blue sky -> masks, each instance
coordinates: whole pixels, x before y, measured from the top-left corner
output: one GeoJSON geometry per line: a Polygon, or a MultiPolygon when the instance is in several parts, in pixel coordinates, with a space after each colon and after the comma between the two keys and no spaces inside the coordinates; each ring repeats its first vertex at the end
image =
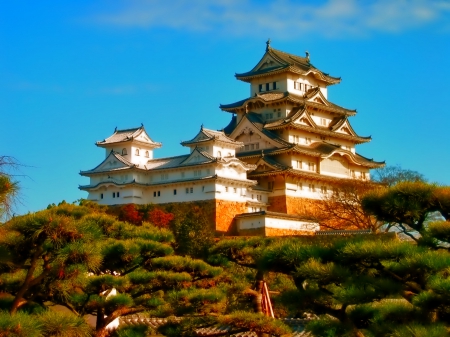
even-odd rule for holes
{"type": "Polygon", "coordinates": [[[17,213],[39,210],[64,199],[71,202],[88,195],[77,186],[89,182],[77,172],[93,168],[103,159],[104,151],[93,144],[110,135],[115,128],[130,128],[143,123],[153,140],[163,142],[163,148],[155,151],[156,158],[188,152],[178,143],[193,137],[203,123],[207,128],[222,129],[232,116],[217,107],[248,97],[248,84],[236,80],[233,74],[250,70],[264,54],[266,40],[270,37],[274,48],[300,55],[308,49],[313,64],[321,70],[342,78],[341,84],[329,87],[329,100],[348,108],[357,108],[358,114],[350,120],[356,131],[363,136],[372,135],[373,141],[356,149],[362,155],[423,173],[429,180],[448,185],[450,161],[447,139],[450,122],[450,1],[391,0],[369,1],[336,0],[324,1],[256,1],[245,0],[191,1],[179,0],[79,1],[2,1],[0,10],[0,154],[14,156],[25,166],[22,171],[27,177],[20,177],[23,203],[17,207],[17,213]]]}

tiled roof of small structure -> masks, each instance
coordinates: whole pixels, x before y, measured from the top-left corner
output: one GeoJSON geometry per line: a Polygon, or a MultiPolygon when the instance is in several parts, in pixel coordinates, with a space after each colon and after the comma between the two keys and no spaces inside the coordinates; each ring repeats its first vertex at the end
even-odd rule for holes
{"type": "Polygon", "coordinates": [[[258,211],[260,212],[255,212],[243,213],[236,215],[235,218],[251,217],[254,216],[261,215],[265,215],[273,217],[291,219],[302,221],[304,221],[314,223],[311,219],[307,219],[307,218],[295,215],[284,213],[268,211],[258,211]]]}
{"type": "Polygon", "coordinates": [[[308,99],[316,94],[319,88],[313,88],[308,91],[305,95],[298,95],[287,91],[285,92],[278,92],[276,91],[267,93],[257,94],[255,96],[244,99],[233,103],[227,104],[220,104],[219,108],[225,111],[232,111],[235,109],[244,107],[247,101],[254,100],[259,100],[265,103],[274,102],[280,100],[287,100],[292,102],[296,104],[306,104],[307,106],[311,106],[325,109],[333,111],[340,114],[349,115],[355,115],[357,110],[345,108],[326,100],[326,105],[319,103],[308,101],[308,99]]]}
{"type": "Polygon", "coordinates": [[[239,142],[236,141],[230,138],[225,135],[224,131],[218,131],[207,129],[202,126],[200,132],[192,139],[188,141],[184,141],[180,144],[185,145],[193,144],[215,140],[223,142],[228,143],[239,145],[243,145],[243,143],[239,142]],[[199,134],[203,134],[206,138],[200,140],[196,140],[196,139],[199,134]]]}
{"type": "Polygon", "coordinates": [[[189,154],[185,155],[182,155],[178,156],[161,158],[155,159],[150,159],[145,165],[146,168],[150,170],[153,169],[163,169],[179,167],[181,163],[182,162],[189,157],[189,154]]]}
{"type": "Polygon", "coordinates": [[[122,170],[131,168],[136,167],[136,165],[130,162],[117,152],[111,151],[109,155],[98,165],[94,168],[90,170],[82,171],[80,171],[80,174],[85,174],[101,172],[106,172],[122,170]],[[96,170],[111,158],[112,157],[113,157],[125,165],[127,165],[125,167],[121,167],[104,170],[96,170]]]}
{"type": "MultiPolygon", "coordinates": [[[[159,318],[147,317],[141,314],[136,314],[132,315],[119,317],[119,326],[134,326],[145,325],[149,327],[154,331],[170,322],[179,322],[184,319],[181,317],[159,318]]],[[[230,326],[217,324],[218,325],[212,325],[200,327],[195,330],[195,335],[201,337],[223,336],[236,337],[257,337],[257,333],[243,329],[237,329],[230,326]]],[[[309,320],[299,319],[279,319],[291,328],[292,333],[285,335],[287,337],[307,337],[312,335],[305,331],[305,326],[309,320]]]]}
{"type": "Polygon", "coordinates": [[[144,126],[142,125],[141,127],[135,128],[125,129],[119,130],[116,128],[111,136],[101,141],[96,142],[96,145],[101,145],[117,143],[129,141],[133,140],[143,132],[148,136],[149,140],[147,143],[160,147],[162,143],[154,142],[146,132],[144,126]]]}
{"type": "Polygon", "coordinates": [[[250,71],[243,73],[236,73],[236,78],[243,80],[247,80],[253,77],[263,76],[272,73],[277,73],[283,71],[288,71],[300,74],[307,74],[310,70],[320,75],[321,79],[331,84],[338,83],[340,82],[340,78],[330,76],[330,75],[319,70],[310,63],[309,55],[303,57],[288,53],[272,48],[268,42],[266,52],[262,58],[268,55],[281,64],[259,70],[256,69],[256,66],[250,71]]]}

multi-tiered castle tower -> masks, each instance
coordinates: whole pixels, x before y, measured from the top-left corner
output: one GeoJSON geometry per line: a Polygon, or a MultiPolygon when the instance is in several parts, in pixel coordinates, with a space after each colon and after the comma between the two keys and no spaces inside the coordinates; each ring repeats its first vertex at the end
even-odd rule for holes
{"type": "Polygon", "coordinates": [[[236,74],[236,78],[250,84],[250,96],[237,102],[219,106],[222,110],[233,113],[232,121],[224,130],[229,137],[245,144],[237,152],[237,157],[250,164],[256,165],[256,169],[248,173],[248,178],[257,181],[259,186],[270,191],[268,210],[290,214],[303,213],[313,200],[320,199],[323,194],[329,192],[335,183],[343,179],[370,179],[369,169],[382,167],[385,162],[377,162],[357,154],[355,149],[356,145],[370,141],[372,137],[363,137],[358,135],[351,126],[349,118],[356,115],[356,110],[347,109],[330,102],[328,98],[328,86],[340,83],[340,78],[333,77],[312,66],[308,52],[304,58],[273,49],[268,41],[265,53],[259,62],[249,72],[236,74]]]}
{"type": "Polygon", "coordinates": [[[158,159],[153,158],[153,150],[162,146],[153,141],[143,127],[114,131],[113,135],[95,144],[106,149],[105,160],[93,169],[79,173],[90,178],[90,184],[79,188],[89,192],[88,199],[109,205],[133,203],[140,204],[160,204],[176,202],[202,202],[209,211],[212,225],[217,232],[274,235],[317,231],[318,226],[295,216],[306,212],[343,179],[370,179],[369,169],[383,166],[384,162],[375,162],[356,153],[355,146],[370,141],[370,137],[359,136],[353,129],[348,119],[357,113],[332,103],[328,99],[328,86],[339,83],[341,78],[333,77],[317,69],[310,63],[309,54],[304,57],[295,56],[272,48],[268,40],[265,54],[253,69],[246,73],[236,74],[236,78],[250,84],[250,97],[237,102],[219,106],[222,110],[233,114],[230,124],[221,131],[208,130],[202,126],[194,139],[180,143],[189,149],[190,154],[158,159]]]}

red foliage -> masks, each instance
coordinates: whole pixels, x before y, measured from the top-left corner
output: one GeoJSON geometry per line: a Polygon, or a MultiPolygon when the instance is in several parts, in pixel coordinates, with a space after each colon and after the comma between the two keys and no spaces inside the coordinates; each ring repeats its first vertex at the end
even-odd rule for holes
{"type": "Polygon", "coordinates": [[[119,213],[119,220],[128,222],[137,225],[141,225],[142,223],[142,216],[136,208],[134,204],[128,204],[121,207],[119,213]]]}
{"type": "Polygon", "coordinates": [[[160,228],[164,228],[168,227],[169,223],[174,219],[174,215],[171,213],[167,213],[162,210],[158,208],[154,208],[153,210],[149,212],[147,217],[148,221],[152,223],[153,225],[158,227],[160,228]]]}

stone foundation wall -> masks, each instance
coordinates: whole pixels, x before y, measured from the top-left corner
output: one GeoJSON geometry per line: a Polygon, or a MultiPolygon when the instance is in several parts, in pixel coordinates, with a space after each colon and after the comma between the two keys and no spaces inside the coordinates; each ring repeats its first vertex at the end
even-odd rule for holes
{"type": "Polygon", "coordinates": [[[283,213],[287,213],[286,202],[286,196],[284,195],[282,195],[280,196],[269,197],[268,199],[269,205],[267,209],[269,211],[283,213]]]}
{"type": "Polygon", "coordinates": [[[241,202],[228,201],[224,200],[215,200],[215,229],[217,234],[230,235],[236,235],[237,233],[234,217],[239,214],[247,212],[246,204],[241,202]]]}
{"type": "Polygon", "coordinates": [[[303,215],[314,214],[317,206],[321,201],[320,200],[301,198],[286,196],[286,206],[287,212],[288,214],[297,215],[303,215]]]}
{"type": "Polygon", "coordinates": [[[314,213],[314,210],[317,204],[321,202],[320,200],[309,199],[305,198],[294,197],[283,195],[281,196],[269,197],[269,204],[268,211],[278,212],[293,215],[306,215],[309,213],[314,213]]]}
{"type": "Polygon", "coordinates": [[[264,236],[289,236],[308,235],[314,235],[314,232],[310,231],[294,230],[285,229],[269,228],[265,228],[265,231],[264,236]]]}

